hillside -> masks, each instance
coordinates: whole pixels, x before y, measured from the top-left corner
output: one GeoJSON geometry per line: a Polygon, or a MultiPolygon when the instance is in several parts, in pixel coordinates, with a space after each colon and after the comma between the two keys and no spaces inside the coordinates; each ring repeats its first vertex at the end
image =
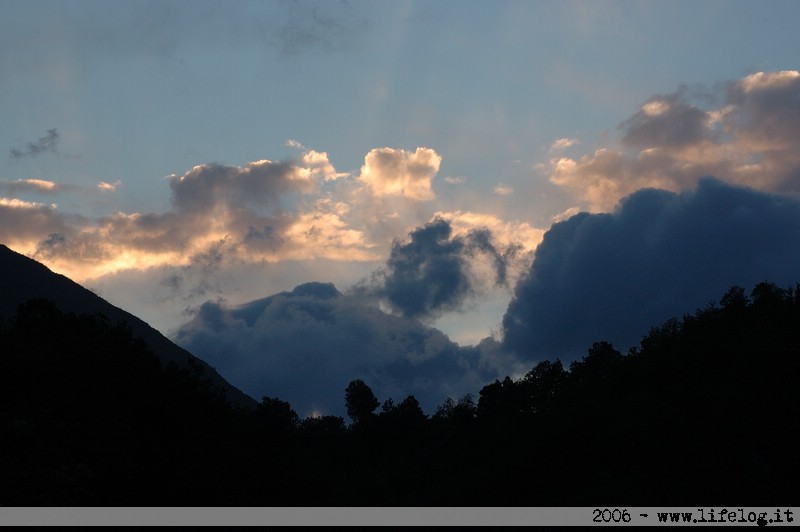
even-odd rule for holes
{"type": "Polygon", "coordinates": [[[126,322],[134,336],[141,337],[150,349],[165,363],[173,362],[183,368],[199,368],[203,376],[224,389],[227,399],[235,406],[253,408],[257,404],[254,400],[229,383],[210,366],[172,342],[155,329],[137,317],[109,303],[95,294],[64,276],[53,272],[43,265],[16,252],[0,243],[0,317],[8,318],[14,316],[19,305],[31,299],[42,298],[52,301],[61,311],[92,315],[97,314],[106,316],[111,323],[126,322]]]}

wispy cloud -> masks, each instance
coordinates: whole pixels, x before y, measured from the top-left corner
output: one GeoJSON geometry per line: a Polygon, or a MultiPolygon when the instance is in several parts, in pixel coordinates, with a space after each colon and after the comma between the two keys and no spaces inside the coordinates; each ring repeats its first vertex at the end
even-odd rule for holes
{"type": "Polygon", "coordinates": [[[347,1],[329,1],[293,1],[288,3],[284,18],[271,36],[284,54],[291,55],[312,50],[316,50],[329,52],[352,48],[359,42],[358,36],[367,28],[363,12],[347,1]]]}
{"type": "Polygon", "coordinates": [[[562,138],[553,142],[550,147],[551,152],[563,150],[576,145],[580,143],[577,139],[569,138],[562,138]]]}
{"type": "Polygon", "coordinates": [[[58,154],[58,147],[59,135],[57,129],[49,129],[46,135],[33,142],[28,142],[25,148],[20,148],[14,147],[10,149],[10,154],[11,158],[16,160],[24,158],[35,158],[44,153],[58,154]]]}
{"type": "Polygon", "coordinates": [[[493,192],[498,195],[505,196],[510,195],[514,193],[514,189],[507,185],[499,184],[494,187],[493,192]]]}
{"type": "Polygon", "coordinates": [[[0,190],[4,190],[8,194],[16,194],[22,192],[35,192],[43,194],[54,194],[62,191],[66,189],[75,188],[57,184],[53,181],[33,178],[19,179],[11,181],[4,180],[0,180],[0,190]]]}

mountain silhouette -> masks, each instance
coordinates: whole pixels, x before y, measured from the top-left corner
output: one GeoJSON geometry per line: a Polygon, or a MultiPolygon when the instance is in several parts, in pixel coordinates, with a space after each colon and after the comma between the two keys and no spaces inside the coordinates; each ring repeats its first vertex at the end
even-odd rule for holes
{"type": "Polygon", "coordinates": [[[220,387],[232,406],[251,409],[257,407],[257,402],[225,380],[214,368],[172,342],[158,331],[139,318],[111,304],[92,292],[64,276],[53,272],[45,266],[0,244],[0,318],[11,319],[16,313],[18,306],[32,299],[46,299],[52,301],[61,311],[89,315],[98,314],[106,316],[111,323],[126,322],[135,337],[140,337],[154,354],[165,364],[172,362],[181,368],[199,369],[201,378],[210,380],[212,385],[220,387]]]}

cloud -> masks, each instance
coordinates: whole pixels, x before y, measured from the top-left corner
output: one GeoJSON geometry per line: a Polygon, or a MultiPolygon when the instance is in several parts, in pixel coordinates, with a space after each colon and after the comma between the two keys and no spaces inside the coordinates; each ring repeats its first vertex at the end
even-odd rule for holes
{"type": "MultiPolygon", "coordinates": [[[[141,270],[161,265],[188,266],[223,241],[222,249],[227,261],[243,260],[249,262],[329,258],[352,261],[376,260],[378,256],[362,230],[351,227],[348,220],[350,205],[331,197],[321,190],[323,183],[345,179],[349,174],[337,172],[324,152],[307,150],[295,161],[260,160],[241,166],[210,164],[197,165],[181,175],[167,176],[171,198],[171,209],[162,213],[118,213],[93,220],[60,212],[55,205],[12,203],[8,200],[0,206],[6,219],[15,219],[16,227],[26,226],[26,230],[9,230],[5,242],[21,252],[46,262],[53,269],[80,281],[127,269],[141,270]],[[59,234],[58,245],[49,237],[59,234]]],[[[0,183],[0,189],[11,193],[26,192],[53,193],[70,188],[49,181],[28,179],[0,183]]],[[[100,182],[99,191],[112,191],[120,184],[100,182]]]]}
{"type": "Polygon", "coordinates": [[[677,193],[653,189],[641,190],[625,198],[613,213],[591,214],[585,212],[553,225],[538,248],[529,274],[518,283],[503,320],[504,346],[521,357],[570,360],[582,356],[593,341],[606,340],[623,350],[638,343],[651,327],[701,307],[720,296],[733,285],[750,286],[765,280],[784,286],[800,280],[800,203],[792,198],[729,185],[713,178],[701,179],[696,189],[677,193]]]}
{"type": "Polygon", "coordinates": [[[330,163],[327,152],[318,152],[314,150],[308,150],[303,156],[302,161],[314,177],[321,176],[326,181],[335,180],[340,178],[349,176],[349,173],[343,172],[337,172],[333,165],[330,163]]]}
{"type": "Polygon", "coordinates": [[[14,148],[10,148],[10,154],[13,159],[21,159],[27,157],[34,158],[43,153],[49,153],[58,154],[57,143],[58,145],[59,135],[57,129],[49,129],[46,136],[40,138],[35,142],[29,142],[24,149],[14,148]]]}
{"type": "Polygon", "coordinates": [[[564,150],[565,149],[579,144],[579,141],[577,139],[569,138],[562,138],[553,142],[550,148],[551,152],[564,150]]]}
{"type": "Polygon", "coordinates": [[[208,214],[215,211],[233,211],[241,209],[262,209],[276,205],[278,198],[283,194],[291,191],[310,192],[316,185],[310,169],[296,166],[290,163],[262,160],[247,164],[243,167],[214,164],[198,165],[182,176],[170,178],[170,185],[173,195],[173,203],[179,212],[208,214]]]}
{"type": "Polygon", "coordinates": [[[725,182],[780,193],[800,193],[800,71],[760,72],[723,84],[716,90],[682,87],[670,94],[653,96],[620,125],[622,134],[618,145],[602,147],[579,158],[557,157],[550,161],[550,181],[574,192],[585,207],[592,211],[610,211],[621,198],[641,188],[652,187],[675,191],[694,186],[701,176],[712,175],[725,182]]]}
{"type": "Polygon", "coordinates": [[[467,302],[494,285],[506,286],[509,280],[509,269],[522,253],[522,246],[516,243],[508,244],[496,239],[488,227],[471,228],[455,235],[451,222],[439,215],[430,222],[413,230],[406,241],[394,240],[385,266],[374,273],[369,280],[354,288],[353,293],[365,297],[379,298],[398,314],[409,318],[422,319],[434,318],[448,311],[459,310],[467,302]]]}
{"type": "Polygon", "coordinates": [[[27,179],[19,179],[12,181],[4,180],[0,180],[0,190],[4,190],[8,194],[17,194],[21,192],[34,192],[44,194],[54,194],[63,191],[65,187],[52,181],[32,178],[27,179]]]}
{"type": "Polygon", "coordinates": [[[710,136],[707,113],[689,102],[684,89],[666,96],[657,96],[646,103],[630,118],[621,124],[624,131],[622,145],[643,149],[659,148],[673,152],[701,143],[710,136]]]}
{"type": "Polygon", "coordinates": [[[80,218],[67,219],[58,213],[56,205],[47,205],[42,203],[25,201],[15,198],[0,197],[0,241],[14,249],[18,249],[25,253],[33,255],[36,251],[40,241],[46,241],[54,235],[74,234],[70,222],[81,224],[84,220],[80,218]]]}
{"type": "Polygon", "coordinates": [[[369,186],[373,194],[380,196],[389,195],[402,196],[417,200],[432,200],[435,196],[431,188],[431,181],[439,170],[442,159],[433,149],[420,147],[413,153],[405,150],[385,147],[373,149],[366,155],[364,164],[361,168],[360,179],[369,186]]]}
{"type": "Polygon", "coordinates": [[[488,339],[481,348],[463,348],[452,342],[441,331],[426,327],[414,320],[386,314],[359,297],[341,293],[330,283],[306,283],[292,290],[234,307],[210,300],[198,308],[194,318],[180,328],[175,336],[177,342],[213,366],[232,383],[253,397],[272,396],[287,400],[303,416],[318,412],[344,416],[344,389],[351,380],[361,378],[371,386],[378,397],[400,399],[412,393],[429,414],[448,397],[461,397],[467,393],[476,393],[483,384],[499,375],[497,368],[504,360],[493,355],[496,346],[488,339]]]}
{"type": "Polygon", "coordinates": [[[505,196],[510,195],[514,193],[514,189],[508,185],[499,184],[494,187],[493,192],[498,195],[505,196]]]}
{"type": "Polygon", "coordinates": [[[298,149],[305,149],[305,148],[302,143],[295,139],[290,139],[286,141],[285,146],[290,147],[298,149]]]}
{"type": "Polygon", "coordinates": [[[277,29],[271,36],[284,54],[291,55],[310,50],[333,51],[351,48],[358,42],[357,38],[364,30],[366,24],[362,14],[346,1],[333,2],[327,1],[317,1],[291,2],[285,18],[277,29]]]}
{"type": "Polygon", "coordinates": [[[121,181],[117,180],[116,182],[110,183],[102,181],[98,182],[97,186],[98,190],[107,192],[111,192],[115,191],[121,185],[121,181]]]}

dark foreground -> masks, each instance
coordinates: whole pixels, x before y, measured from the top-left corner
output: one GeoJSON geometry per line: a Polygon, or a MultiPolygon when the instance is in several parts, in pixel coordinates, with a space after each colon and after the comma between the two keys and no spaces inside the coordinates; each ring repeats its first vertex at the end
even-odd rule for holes
{"type": "Polygon", "coordinates": [[[796,503],[800,490],[797,425],[800,414],[800,292],[763,283],[747,297],[742,289],[732,287],[717,304],[650,330],[638,349],[622,355],[606,342],[594,343],[583,360],[564,368],[559,361],[538,364],[524,378],[487,384],[478,396],[449,400],[427,417],[413,397],[381,407],[366,383],[354,380],[342,396],[354,423],[333,416],[300,420],[287,402],[265,397],[256,410],[232,409],[222,394],[190,372],[161,364],[127,327],[96,316],[66,315],[45,300],[32,301],[21,307],[15,319],[0,323],[0,506],[656,506],[787,505],[796,503]]]}

